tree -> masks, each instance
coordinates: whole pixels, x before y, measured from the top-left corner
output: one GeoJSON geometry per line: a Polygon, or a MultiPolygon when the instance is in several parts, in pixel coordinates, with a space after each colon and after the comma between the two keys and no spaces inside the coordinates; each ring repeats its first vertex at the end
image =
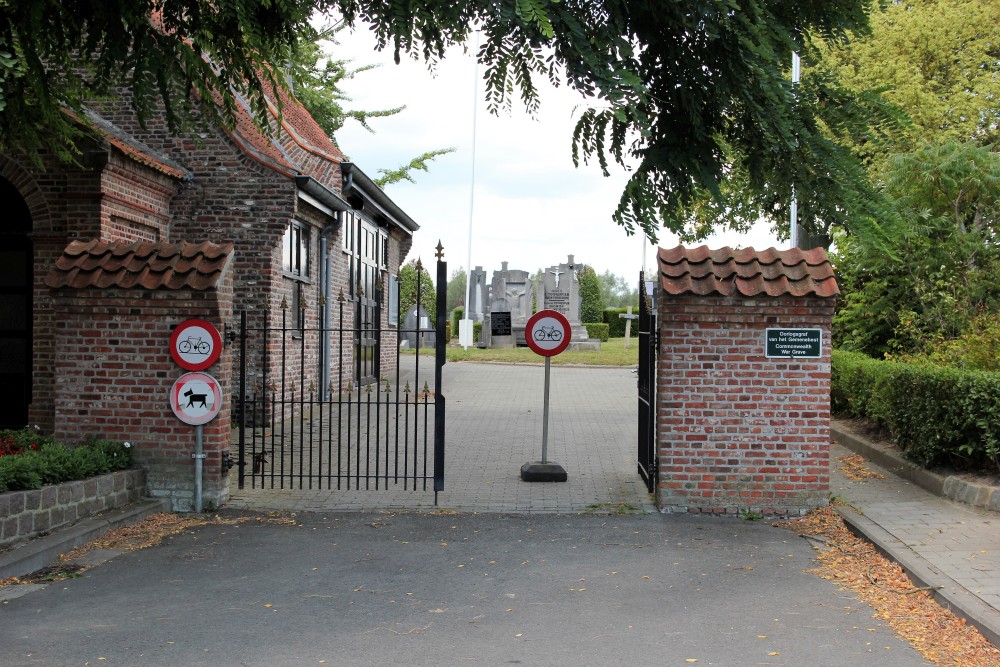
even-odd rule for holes
{"type": "Polygon", "coordinates": [[[67,3],[56,0],[0,3],[0,150],[17,151],[30,157],[43,150],[70,161],[79,155],[87,104],[106,97],[114,87],[124,86],[141,123],[161,109],[172,132],[189,131],[199,118],[204,123],[222,122],[230,128],[242,107],[239,97],[244,98],[263,127],[268,116],[268,90],[285,83],[267,63],[283,62],[287,53],[297,47],[300,31],[306,25],[314,5],[313,0],[286,0],[282,2],[189,0],[162,2],[154,0],[83,0],[67,3]]]}
{"type": "Polygon", "coordinates": [[[942,340],[954,339],[965,332],[980,314],[1000,311],[1000,286],[995,277],[1000,274],[1000,155],[971,142],[931,144],[911,153],[894,156],[887,174],[887,190],[898,210],[898,222],[887,226],[887,249],[857,238],[839,237],[838,278],[843,294],[834,322],[835,341],[843,347],[879,357],[888,352],[920,353],[942,340]]]}
{"type": "MultiPolygon", "coordinates": [[[[340,22],[322,28],[306,25],[299,37],[299,48],[292,53],[287,67],[294,84],[294,94],[333,141],[337,143],[336,134],[348,120],[353,120],[373,134],[374,130],[368,122],[372,119],[393,116],[405,110],[405,105],[382,110],[362,110],[344,107],[352,100],[341,89],[341,83],[373,68],[377,65],[367,65],[351,68],[349,60],[337,59],[329,53],[335,52],[337,44],[336,35],[347,26],[340,22]]],[[[395,168],[378,168],[379,177],[374,178],[375,183],[384,189],[388,185],[405,180],[415,182],[412,175],[414,170],[427,171],[429,162],[442,155],[454,152],[455,147],[428,151],[395,168]]]]}
{"type": "Polygon", "coordinates": [[[638,306],[638,277],[631,281],[612,273],[608,270],[597,276],[600,286],[602,301],[605,307],[625,307],[629,305],[638,306]]]}
{"type": "Polygon", "coordinates": [[[870,0],[837,0],[803,3],[756,0],[682,0],[665,4],[632,0],[469,0],[458,3],[417,0],[289,0],[280,3],[140,0],[60,2],[4,2],[0,10],[0,73],[5,79],[6,108],[0,121],[0,145],[4,150],[46,147],[68,156],[75,150],[73,125],[61,116],[63,106],[80,114],[86,102],[127,80],[140,119],[163,101],[172,130],[199,108],[203,117],[219,117],[231,124],[239,106],[232,91],[245,95],[261,125],[267,120],[265,85],[285,85],[266,63],[284,62],[312,8],[338,11],[348,25],[368,21],[378,47],[423,58],[432,66],[450,44],[467,44],[474,26],[484,33],[478,57],[485,67],[486,96],[493,109],[505,108],[517,95],[531,111],[539,104],[533,77],[564,81],[593,104],[581,115],[571,144],[576,162],[596,161],[606,173],[610,160],[632,167],[631,177],[612,217],[630,233],[641,229],[654,240],[661,225],[684,232],[704,199],[725,206],[727,199],[774,216],[794,183],[813,185],[802,192],[823,191],[825,196],[803,197],[799,205],[812,219],[838,222],[878,210],[855,159],[836,142],[867,124],[878,105],[865,95],[848,95],[822,79],[805,80],[794,93],[787,75],[789,55],[818,41],[841,42],[851,31],[866,30],[870,0]],[[752,195],[733,200],[722,187],[736,169],[752,195]]]}
{"type": "Polygon", "coordinates": [[[400,313],[405,314],[408,309],[417,303],[419,283],[419,293],[420,304],[426,311],[431,323],[436,322],[436,295],[434,283],[425,266],[418,269],[418,260],[411,260],[399,269],[399,285],[400,313]]]}
{"type": "Polygon", "coordinates": [[[601,296],[600,282],[594,269],[587,265],[579,274],[579,293],[581,300],[581,307],[580,316],[583,323],[603,323],[603,313],[605,306],[601,296]]]}
{"type": "MultiPolygon", "coordinates": [[[[884,89],[884,97],[905,111],[911,122],[896,152],[908,152],[925,142],[972,141],[980,145],[994,144],[1000,137],[1000,107],[995,103],[1000,94],[1000,46],[997,39],[997,26],[1000,22],[1000,0],[922,0],[915,2],[892,2],[875,9],[871,17],[871,34],[849,43],[834,45],[823,50],[818,66],[829,71],[851,90],[884,89]]],[[[868,158],[884,167],[888,166],[871,147],[860,147],[868,158]]]]}
{"type": "Polygon", "coordinates": [[[453,270],[448,282],[446,302],[448,313],[460,306],[464,306],[467,298],[468,272],[462,267],[453,270]]]}

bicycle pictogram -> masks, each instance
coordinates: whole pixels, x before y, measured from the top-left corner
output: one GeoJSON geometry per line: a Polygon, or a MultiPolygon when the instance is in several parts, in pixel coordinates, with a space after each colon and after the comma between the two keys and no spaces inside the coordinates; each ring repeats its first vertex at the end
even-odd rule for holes
{"type": "Polygon", "coordinates": [[[177,347],[178,351],[183,354],[189,354],[208,355],[211,351],[211,345],[200,337],[188,336],[188,338],[178,342],[177,347]]]}
{"type": "Polygon", "coordinates": [[[560,341],[562,338],[562,333],[556,326],[546,326],[542,325],[534,333],[534,339],[538,341],[550,340],[553,341],[560,341]]]}

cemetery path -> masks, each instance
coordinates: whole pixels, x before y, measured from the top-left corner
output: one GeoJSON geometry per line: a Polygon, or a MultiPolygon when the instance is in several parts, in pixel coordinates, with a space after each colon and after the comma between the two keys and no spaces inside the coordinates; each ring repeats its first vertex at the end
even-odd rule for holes
{"type": "MultiPolygon", "coordinates": [[[[518,365],[450,363],[443,368],[443,393],[447,402],[445,461],[445,490],[439,494],[436,508],[433,491],[395,489],[358,491],[237,488],[234,477],[228,508],[255,510],[310,511],[363,510],[452,510],[466,512],[630,512],[655,511],[652,498],[636,471],[637,377],[633,367],[553,367],[551,377],[548,459],[565,467],[569,479],[563,483],[528,483],[520,480],[520,466],[541,457],[544,375],[542,365],[518,365]]],[[[421,361],[420,377],[433,377],[432,359],[421,361]]]]}

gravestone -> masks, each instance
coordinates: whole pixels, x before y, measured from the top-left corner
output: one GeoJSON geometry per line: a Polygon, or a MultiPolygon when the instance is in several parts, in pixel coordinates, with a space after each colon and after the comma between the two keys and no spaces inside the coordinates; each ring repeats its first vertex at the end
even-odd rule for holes
{"type": "Polygon", "coordinates": [[[436,333],[426,310],[421,306],[414,305],[407,310],[401,334],[401,345],[406,349],[415,349],[419,335],[420,348],[433,348],[436,343],[436,333]]]}
{"type": "Polygon", "coordinates": [[[539,298],[539,309],[550,309],[558,311],[568,319],[572,330],[572,341],[569,349],[600,349],[600,341],[591,341],[580,319],[581,300],[577,272],[584,267],[575,262],[574,255],[568,255],[567,261],[558,265],[549,267],[543,271],[542,280],[538,288],[539,298]]]}
{"type": "Polygon", "coordinates": [[[471,286],[469,294],[469,302],[466,315],[468,319],[478,322],[483,322],[484,313],[488,312],[488,304],[489,288],[486,281],[486,272],[482,266],[476,266],[471,273],[471,286]]]}
{"type": "Polygon", "coordinates": [[[509,329],[509,333],[495,336],[492,318],[489,327],[484,326],[484,330],[489,330],[487,345],[491,347],[510,347],[524,343],[524,330],[528,319],[532,314],[532,307],[534,299],[534,285],[529,272],[509,269],[508,262],[502,262],[502,270],[494,272],[490,290],[489,312],[501,314],[500,318],[505,323],[509,321],[509,326],[499,330],[509,329]]]}

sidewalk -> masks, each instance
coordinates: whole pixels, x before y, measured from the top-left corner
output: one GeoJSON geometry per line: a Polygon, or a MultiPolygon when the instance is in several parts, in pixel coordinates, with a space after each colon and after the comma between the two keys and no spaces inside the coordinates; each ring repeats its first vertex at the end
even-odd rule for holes
{"type": "Polygon", "coordinates": [[[843,424],[834,422],[833,430],[831,493],[843,502],[836,508],[854,531],[873,543],[879,550],[901,565],[918,586],[941,587],[933,592],[939,603],[974,625],[996,646],[1000,646],[1000,513],[941,497],[946,490],[954,495],[987,504],[992,493],[994,504],[1000,489],[965,484],[953,478],[947,479],[917,468],[894,454],[867,441],[843,424]],[[869,468],[885,475],[883,479],[850,480],[840,472],[836,459],[854,452],[866,457],[869,468]]]}

